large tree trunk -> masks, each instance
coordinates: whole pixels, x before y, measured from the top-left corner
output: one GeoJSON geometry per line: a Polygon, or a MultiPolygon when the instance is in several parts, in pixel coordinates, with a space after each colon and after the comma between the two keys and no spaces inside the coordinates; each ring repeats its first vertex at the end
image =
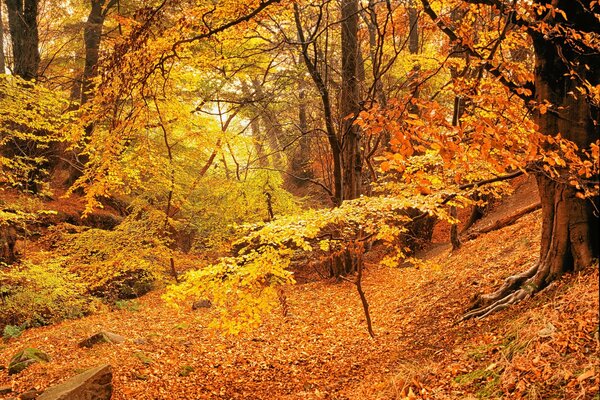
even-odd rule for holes
{"type": "Polygon", "coordinates": [[[342,0],[341,9],[342,80],[340,105],[342,122],[341,127],[343,150],[343,161],[344,175],[343,196],[344,200],[357,198],[361,194],[362,164],[360,142],[360,132],[358,126],[353,123],[360,109],[359,102],[359,84],[357,74],[357,66],[359,58],[358,49],[358,0],[342,0]]]}
{"type": "MultiPolygon", "coordinates": [[[[575,188],[568,184],[566,177],[550,178],[544,173],[538,173],[537,180],[542,206],[542,231],[540,257],[537,263],[527,271],[509,278],[499,290],[491,294],[480,296],[473,305],[474,310],[466,314],[464,318],[481,317],[528,297],[547,286],[566,272],[580,270],[597,262],[600,251],[600,218],[594,212],[600,204],[598,196],[585,200],[577,197],[575,188]]],[[[593,86],[600,84],[600,56],[597,52],[582,54],[580,49],[573,47],[563,38],[555,38],[539,33],[532,34],[536,59],[535,79],[536,97],[537,102],[549,101],[553,106],[549,113],[538,113],[537,118],[540,131],[548,135],[555,136],[559,133],[582,148],[588,148],[590,144],[600,139],[600,109],[587,94],[580,94],[581,80],[585,80],[593,86]],[[576,72],[576,77],[571,75],[570,71],[576,72]]],[[[571,30],[600,32],[600,24],[581,3],[562,0],[553,5],[565,11],[571,30]]],[[[544,17],[545,23],[556,24],[566,23],[559,12],[555,18],[544,17]]]]}
{"type": "Polygon", "coordinates": [[[12,45],[13,61],[13,74],[21,77],[26,80],[34,80],[37,76],[40,60],[38,45],[39,41],[37,23],[37,18],[38,0],[6,0],[8,12],[8,19],[12,45]]]}

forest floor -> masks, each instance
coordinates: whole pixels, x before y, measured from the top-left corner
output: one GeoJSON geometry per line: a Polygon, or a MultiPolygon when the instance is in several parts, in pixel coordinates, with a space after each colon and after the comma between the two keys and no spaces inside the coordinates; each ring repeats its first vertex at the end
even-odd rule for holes
{"type": "MultiPolygon", "coordinates": [[[[13,386],[11,397],[31,389],[44,389],[86,369],[104,363],[113,365],[114,399],[462,399],[480,398],[531,399],[598,399],[599,378],[598,303],[598,267],[566,276],[529,300],[481,320],[458,322],[475,294],[496,289],[508,275],[527,269],[539,254],[540,210],[522,216],[516,223],[465,242],[459,251],[451,252],[449,245],[439,243],[420,255],[423,262],[417,266],[390,268],[368,263],[363,284],[369,303],[376,337],[372,339],[367,332],[362,306],[354,285],[346,282],[320,281],[286,287],[288,315],[276,308],[258,329],[232,337],[208,328],[213,309],[174,309],[161,300],[162,289],[123,304],[121,309],[25,331],[21,336],[0,345],[0,365],[7,365],[12,354],[25,347],[36,347],[50,354],[51,362],[33,365],[18,375],[8,376],[6,370],[0,371],[0,386],[13,386]],[[78,343],[101,329],[120,334],[128,339],[120,345],[102,344],[89,349],[78,348],[78,343]]],[[[513,206],[498,206],[479,226],[486,224],[536,199],[533,195],[522,194],[512,198],[513,206]]]]}

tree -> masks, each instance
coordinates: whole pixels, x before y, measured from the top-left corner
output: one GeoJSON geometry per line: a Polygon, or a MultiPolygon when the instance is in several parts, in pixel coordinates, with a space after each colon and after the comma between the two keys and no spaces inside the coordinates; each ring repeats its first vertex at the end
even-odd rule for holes
{"type": "Polygon", "coordinates": [[[463,3],[491,5],[493,11],[504,16],[506,23],[525,29],[532,41],[536,60],[533,80],[521,84],[511,79],[506,72],[481,57],[468,38],[460,36],[441,19],[427,0],[421,0],[424,10],[452,42],[463,45],[468,54],[482,61],[482,67],[514,93],[523,99],[534,113],[539,132],[546,136],[547,142],[542,146],[540,158],[550,163],[535,171],[542,203],[542,237],[539,261],[525,272],[508,278],[504,285],[494,293],[480,296],[466,317],[481,317],[528,297],[547,286],[567,271],[583,269],[596,263],[600,252],[598,205],[598,184],[590,179],[594,171],[594,164],[598,159],[598,148],[600,136],[600,103],[598,93],[600,81],[600,54],[597,42],[600,23],[595,14],[600,6],[587,2],[561,0],[557,1],[537,0],[529,7],[498,0],[487,1],[467,0],[463,3]],[[593,156],[590,160],[580,160],[584,150],[593,156]],[[592,188],[584,193],[577,191],[586,184],[592,188]]]}

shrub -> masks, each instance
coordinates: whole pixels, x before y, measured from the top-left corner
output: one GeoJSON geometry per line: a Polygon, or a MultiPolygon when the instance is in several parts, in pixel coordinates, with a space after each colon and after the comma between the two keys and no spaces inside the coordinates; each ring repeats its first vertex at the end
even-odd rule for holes
{"type": "Polygon", "coordinates": [[[42,263],[35,263],[27,260],[20,265],[13,266],[9,271],[0,271],[0,283],[2,287],[0,307],[0,324],[5,326],[5,333],[15,331],[10,325],[14,326],[18,325],[22,328],[45,325],[57,322],[64,319],[80,317],[91,311],[93,304],[86,295],[86,287],[78,276],[68,271],[64,266],[64,258],[55,258],[46,260],[42,263]]]}

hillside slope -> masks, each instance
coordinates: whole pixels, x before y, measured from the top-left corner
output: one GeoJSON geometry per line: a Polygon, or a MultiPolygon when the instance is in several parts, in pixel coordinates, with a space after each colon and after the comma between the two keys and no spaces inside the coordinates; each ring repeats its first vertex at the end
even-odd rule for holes
{"type": "Polygon", "coordinates": [[[157,291],[123,305],[121,310],[106,312],[46,327],[32,329],[0,346],[0,365],[7,365],[11,356],[23,347],[37,347],[51,355],[51,363],[33,365],[20,374],[8,376],[5,370],[0,371],[0,387],[11,386],[10,398],[31,389],[43,389],[88,368],[108,362],[114,367],[114,399],[400,399],[405,398],[450,399],[487,398],[589,399],[598,398],[598,269],[594,268],[566,277],[533,298],[488,318],[457,323],[473,296],[480,291],[489,291],[498,286],[506,276],[524,269],[536,260],[539,242],[540,210],[522,217],[514,224],[466,242],[459,251],[451,253],[447,246],[437,246],[423,256],[423,263],[416,267],[388,268],[368,264],[363,286],[370,303],[376,339],[367,334],[361,302],[351,283],[315,282],[286,288],[288,314],[275,310],[258,330],[231,337],[207,328],[213,310],[172,309],[161,300],[161,292],[157,291]],[[76,344],[101,329],[124,335],[128,339],[120,345],[103,344],[89,349],[81,349],[76,344]]]}

